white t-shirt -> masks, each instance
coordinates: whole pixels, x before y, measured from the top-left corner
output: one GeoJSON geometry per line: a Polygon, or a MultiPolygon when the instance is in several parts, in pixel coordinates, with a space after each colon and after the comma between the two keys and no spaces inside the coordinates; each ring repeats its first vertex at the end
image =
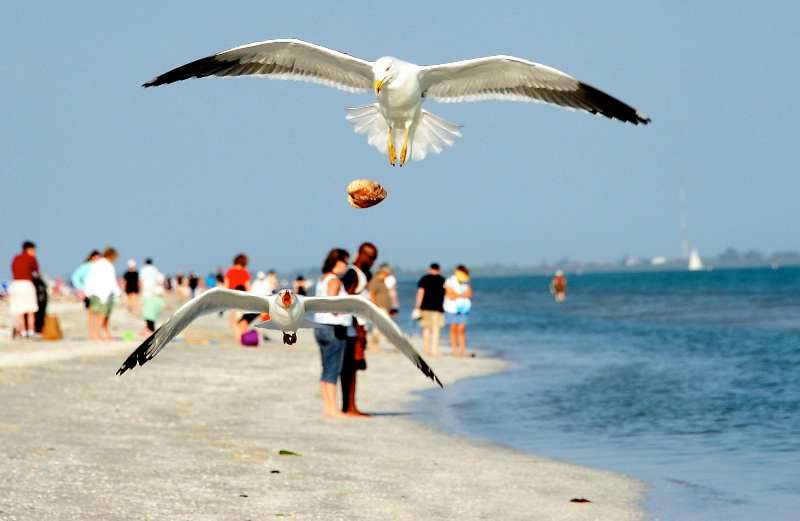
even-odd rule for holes
{"type": "MultiPolygon", "coordinates": [[[[320,313],[314,313],[314,321],[320,324],[350,326],[352,323],[352,315],[346,314],[320,313]]],[[[317,282],[315,289],[315,296],[319,297],[328,296],[328,284],[331,279],[338,276],[334,274],[328,274],[317,282]]],[[[347,296],[347,293],[342,284],[340,282],[339,296],[347,296]]]]}
{"type": "Polygon", "coordinates": [[[160,276],[160,273],[156,267],[151,264],[146,264],[140,269],[139,277],[141,288],[143,298],[153,295],[155,289],[158,285],[158,280],[160,276]]]}
{"type": "Polygon", "coordinates": [[[98,298],[103,302],[107,302],[111,296],[120,296],[122,292],[119,286],[113,264],[107,258],[101,258],[92,264],[86,277],[84,289],[85,295],[89,297],[93,296],[98,298]]]}

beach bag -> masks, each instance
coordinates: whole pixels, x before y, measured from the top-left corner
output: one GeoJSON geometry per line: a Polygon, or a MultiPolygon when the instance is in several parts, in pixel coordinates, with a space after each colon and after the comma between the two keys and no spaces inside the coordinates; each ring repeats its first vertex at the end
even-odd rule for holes
{"type": "Polygon", "coordinates": [[[63,336],[58,318],[52,315],[46,315],[44,318],[44,323],[42,329],[42,338],[45,340],[61,340],[63,336]]]}
{"type": "Polygon", "coordinates": [[[468,314],[471,309],[471,300],[462,296],[461,298],[456,299],[456,308],[457,314],[468,314]]]}
{"type": "Polygon", "coordinates": [[[246,347],[257,347],[259,344],[259,334],[256,330],[252,329],[242,333],[240,340],[242,345],[246,347]]]}

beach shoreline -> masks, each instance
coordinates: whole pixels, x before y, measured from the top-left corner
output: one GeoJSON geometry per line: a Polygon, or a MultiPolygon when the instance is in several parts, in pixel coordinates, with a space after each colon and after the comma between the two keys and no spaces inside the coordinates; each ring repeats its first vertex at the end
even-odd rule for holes
{"type": "MultiPolygon", "coordinates": [[[[236,346],[227,328],[228,318],[211,315],[201,318],[153,361],[120,377],[114,371],[139,342],[88,343],[81,303],[57,301],[48,308],[61,320],[64,341],[12,341],[9,329],[0,330],[0,393],[5,410],[0,425],[2,443],[0,519],[259,519],[281,517],[296,519],[476,519],[631,520],[645,517],[640,505],[645,486],[640,482],[611,472],[586,468],[444,433],[410,418],[414,402],[422,398],[417,391],[435,387],[401,355],[387,351],[367,354],[368,370],[359,377],[359,406],[375,416],[371,419],[324,419],[319,394],[319,354],[311,333],[300,331],[298,345],[282,346],[277,334],[254,350],[236,346]]],[[[427,359],[444,383],[504,370],[504,360],[483,357],[458,359],[447,356],[427,359]]],[[[141,328],[141,320],[118,305],[110,319],[116,337],[141,328]]]]}

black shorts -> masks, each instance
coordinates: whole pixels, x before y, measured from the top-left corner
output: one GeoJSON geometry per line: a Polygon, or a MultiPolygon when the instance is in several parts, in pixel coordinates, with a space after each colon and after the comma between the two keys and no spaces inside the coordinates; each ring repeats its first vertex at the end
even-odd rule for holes
{"type": "Polygon", "coordinates": [[[243,314],[242,318],[239,320],[244,321],[245,321],[249,324],[251,324],[254,320],[260,316],[260,313],[245,313],[247,314],[243,314]]]}

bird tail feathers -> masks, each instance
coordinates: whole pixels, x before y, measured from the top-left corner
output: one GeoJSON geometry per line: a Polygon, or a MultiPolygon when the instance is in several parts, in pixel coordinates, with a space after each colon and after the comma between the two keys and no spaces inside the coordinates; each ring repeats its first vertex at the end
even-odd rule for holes
{"type": "MultiPolygon", "coordinates": [[[[457,138],[462,136],[460,129],[462,125],[456,124],[443,119],[423,109],[419,120],[410,133],[409,156],[411,160],[419,161],[423,159],[429,154],[438,154],[445,148],[452,146],[457,138]]],[[[388,137],[389,128],[379,108],[377,103],[347,109],[346,119],[354,125],[354,131],[358,134],[366,135],[370,145],[375,147],[379,152],[388,155],[388,137]]],[[[403,128],[395,128],[393,140],[397,149],[401,148],[405,138],[403,128]]]]}

